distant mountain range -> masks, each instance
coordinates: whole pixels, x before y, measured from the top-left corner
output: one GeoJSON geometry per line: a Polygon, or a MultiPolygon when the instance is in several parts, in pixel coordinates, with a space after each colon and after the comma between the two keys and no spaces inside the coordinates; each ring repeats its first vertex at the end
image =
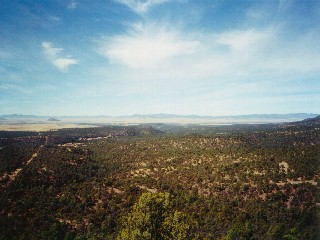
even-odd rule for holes
{"type": "Polygon", "coordinates": [[[0,115],[0,118],[8,119],[23,118],[39,118],[39,116],[33,115],[28,115],[16,114],[13,114],[9,115],[0,115]]]}
{"type": "MultiPolygon", "coordinates": [[[[286,118],[300,118],[304,119],[316,117],[320,115],[320,114],[308,113],[299,113],[277,114],[254,114],[240,115],[218,116],[213,116],[191,115],[183,115],[175,114],[160,113],[156,114],[137,114],[117,116],[98,115],[96,116],[59,116],[62,117],[67,117],[74,118],[81,117],[87,118],[91,117],[95,118],[108,117],[113,118],[111,117],[120,118],[197,118],[195,119],[202,118],[208,119],[223,118],[227,118],[236,119],[241,118],[243,119],[248,118],[246,119],[259,118],[272,119],[281,118],[279,119],[286,118]]],[[[51,116],[26,115],[20,114],[10,114],[8,115],[0,115],[0,118],[54,118],[51,116]]]]}
{"type": "Polygon", "coordinates": [[[189,119],[209,120],[222,121],[236,121],[234,122],[241,121],[298,121],[319,116],[319,114],[307,113],[278,114],[256,114],[242,115],[220,116],[211,116],[191,115],[187,115],[167,114],[161,113],[159,114],[138,114],[119,116],[109,116],[105,115],[93,116],[48,116],[26,115],[18,114],[4,115],[0,115],[0,120],[21,119],[30,119],[45,118],[49,121],[60,121],[54,118],[56,117],[59,118],[84,118],[82,119],[91,118],[106,118],[129,119],[189,119]]]}
{"type": "Polygon", "coordinates": [[[139,114],[120,116],[119,118],[138,118],[146,119],[144,118],[166,119],[175,118],[196,119],[204,119],[217,120],[221,119],[236,120],[251,120],[255,119],[268,120],[275,119],[273,120],[280,119],[286,119],[294,121],[297,120],[303,120],[309,118],[313,118],[319,116],[319,114],[308,113],[304,113],[282,114],[257,114],[241,115],[219,116],[212,116],[190,115],[185,115],[169,114],[165,114],[159,113],[161,114],[146,114],[148,115],[139,114]]]}

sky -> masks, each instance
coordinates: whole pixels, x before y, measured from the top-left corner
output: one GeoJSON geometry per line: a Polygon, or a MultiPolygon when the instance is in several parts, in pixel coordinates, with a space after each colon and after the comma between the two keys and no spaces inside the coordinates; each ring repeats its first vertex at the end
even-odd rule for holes
{"type": "Polygon", "coordinates": [[[320,113],[320,1],[315,0],[100,0],[0,0],[0,114],[30,114],[48,116],[78,116],[148,114],[162,113],[208,115],[215,116],[253,114],[292,113],[320,113]]]}

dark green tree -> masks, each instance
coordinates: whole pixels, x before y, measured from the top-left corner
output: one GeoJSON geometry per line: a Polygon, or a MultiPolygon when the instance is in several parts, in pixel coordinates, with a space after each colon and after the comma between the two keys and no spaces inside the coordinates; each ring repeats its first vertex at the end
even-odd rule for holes
{"type": "Polygon", "coordinates": [[[162,193],[154,194],[149,192],[141,195],[137,203],[133,206],[131,211],[124,219],[123,224],[123,228],[120,232],[117,239],[122,240],[137,240],[142,239],[146,240],[150,239],[154,240],[175,239],[192,239],[190,221],[185,213],[174,211],[173,208],[169,193],[162,193]]]}
{"type": "Polygon", "coordinates": [[[232,227],[228,232],[226,238],[225,236],[224,240],[247,240],[252,239],[252,231],[250,225],[251,224],[247,221],[243,224],[237,224],[232,227]]]}

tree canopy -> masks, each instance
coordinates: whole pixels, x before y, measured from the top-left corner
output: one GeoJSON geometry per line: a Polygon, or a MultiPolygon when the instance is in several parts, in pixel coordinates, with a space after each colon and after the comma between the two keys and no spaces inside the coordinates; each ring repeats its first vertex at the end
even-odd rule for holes
{"type": "Polygon", "coordinates": [[[124,219],[123,224],[123,228],[118,236],[119,240],[129,240],[137,239],[135,240],[144,239],[146,240],[151,239],[155,240],[174,239],[192,239],[190,229],[191,231],[190,221],[185,213],[174,210],[171,202],[169,193],[158,193],[156,194],[148,192],[142,194],[137,203],[132,208],[132,209],[124,219]]]}

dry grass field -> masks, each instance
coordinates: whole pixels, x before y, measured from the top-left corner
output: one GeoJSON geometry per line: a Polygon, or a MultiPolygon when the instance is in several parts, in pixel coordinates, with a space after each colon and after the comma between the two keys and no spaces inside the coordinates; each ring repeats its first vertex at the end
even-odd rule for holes
{"type": "Polygon", "coordinates": [[[39,123],[35,123],[33,124],[0,124],[0,131],[41,131],[56,130],[66,128],[79,128],[90,127],[94,127],[94,125],[83,125],[67,123],[62,123],[56,124],[58,123],[48,124],[39,123]]]}
{"type": "Polygon", "coordinates": [[[193,125],[191,124],[206,126],[222,125],[243,124],[261,124],[270,123],[289,122],[301,120],[298,115],[294,117],[290,116],[283,116],[283,118],[273,117],[275,118],[267,118],[256,116],[251,116],[250,118],[242,117],[237,118],[231,117],[203,118],[198,116],[194,117],[180,116],[170,117],[152,116],[147,115],[138,117],[134,116],[124,117],[109,117],[105,116],[97,117],[92,116],[90,117],[58,117],[57,119],[45,117],[25,118],[16,118],[0,119],[0,131],[41,131],[54,130],[66,128],[75,128],[92,127],[106,125],[120,125],[125,126],[143,124],[154,124],[159,123],[168,124],[193,125]]]}
{"type": "Polygon", "coordinates": [[[5,119],[7,120],[0,121],[0,131],[43,131],[56,130],[66,128],[75,128],[94,127],[98,125],[94,123],[90,124],[86,124],[80,123],[78,121],[67,119],[65,119],[61,121],[49,121],[46,119],[5,119]]]}

